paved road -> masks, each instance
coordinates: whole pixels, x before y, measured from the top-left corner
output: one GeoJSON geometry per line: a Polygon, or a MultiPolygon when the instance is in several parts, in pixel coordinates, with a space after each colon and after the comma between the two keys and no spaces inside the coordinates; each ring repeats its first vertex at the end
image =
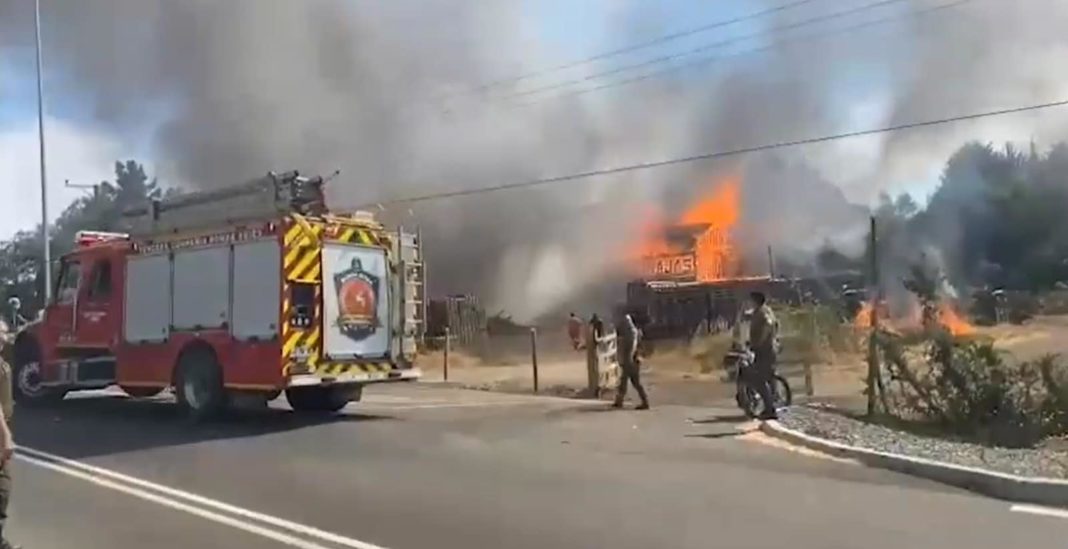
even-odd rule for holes
{"type": "Polygon", "coordinates": [[[376,388],[341,418],[313,420],[277,408],[199,427],[182,422],[172,404],[99,396],[71,399],[52,410],[19,409],[15,436],[29,451],[16,463],[17,489],[10,530],[13,538],[29,548],[204,547],[441,549],[482,547],[535,548],[763,547],[786,546],[798,548],[1065,547],[1067,519],[1012,512],[1009,505],[917,479],[784,449],[751,432],[731,411],[667,406],[648,412],[608,412],[603,405],[409,385],[376,388]]]}

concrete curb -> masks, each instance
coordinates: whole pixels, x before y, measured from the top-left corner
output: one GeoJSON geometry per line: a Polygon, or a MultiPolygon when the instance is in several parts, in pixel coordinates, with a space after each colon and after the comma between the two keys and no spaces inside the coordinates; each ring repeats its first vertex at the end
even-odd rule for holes
{"type": "Polygon", "coordinates": [[[785,427],[777,421],[761,422],[760,429],[766,435],[837,457],[852,459],[873,467],[878,467],[932,480],[1003,500],[1063,507],[1068,506],[1068,481],[1059,479],[1019,476],[914,457],[871,450],[827,440],[785,427]]]}

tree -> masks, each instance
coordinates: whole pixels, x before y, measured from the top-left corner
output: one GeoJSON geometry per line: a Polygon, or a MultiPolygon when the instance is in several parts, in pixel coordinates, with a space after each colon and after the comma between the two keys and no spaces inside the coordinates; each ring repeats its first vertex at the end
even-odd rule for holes
{"type": "Polygon", "coordinates": [[[1026,154],[1009,144],[999,150],[988,144],[972,143],[964,146],[951,156],[943,172],[941,182],[925,209],[917,214],[910,225],[914,235],[933,243],[946,258],[952,280],[980,286],[1001,286],[1034,291],[1048,288],[1058,281],[1068,278],[1068,243],[1068,222],[1061,212],[1068,201],[1068,145],[1059,144],[1043,155],[1033,147],[1026,154]]]}
{"type": "MultiPolygon", "coordinates": [[[[141,205],[150,199],[162,197],[163,193],[156,179],[149,179],[143,166],[135,161],[129,160],[125,162],[116,162],[114,183],[104,181],[97,186],[93,195],[80,198],[68,206],[49,229],[53,257],[58,257],[70,251],[74,245],[76,232],[83,230],[123,231],[128,227],[121,216],[123,211],[134,206],[141,205]]],[[[19,297],[27,314],[34,314],[41,307],[44,293],[43,281],[37,276],[42,271],[40,225],[35,230],[21,231],[10,240],[0,246],[0,294],[5,305],[8,298],[15,296],[19,297]]]]}
{"type": "MultiPolygon", "coordinates": [[[[1047,290],[1060,281],[1068,281],[1068,217],[1062,212],[1068,201],[1068,143],[1059,143],[1043,154],[1033,144],[1026,153],[1011,145],[996,148],[990,144],[968,143],[956,151],[947,161],[938,186],[925,206],[921,207],[908,195],[893,196],[881,194],[874,212],[879,232],[880,263],[885,275],[908,277],[907,266],[927,251],[936,252],[947,280],[960,289],[966,286],[993,286],[1032,291],[1047,290]]],[[[821,262],[845,263],[839,258],[823,250],[817,259],[821,262]]]]}

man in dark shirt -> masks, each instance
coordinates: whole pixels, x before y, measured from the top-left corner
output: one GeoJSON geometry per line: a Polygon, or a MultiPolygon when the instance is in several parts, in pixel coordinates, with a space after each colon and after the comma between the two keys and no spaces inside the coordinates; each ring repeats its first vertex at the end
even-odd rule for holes
{"type": "Polygon", "coordinates": [[[774,366],[776,359],[776,342],[778,323],[773,313],[766,303],[766,296],[761,292],[751,292],[750,297],[753,307],[749,329],[749,345],[754,354],[754,362],[750,374],[750,382],[762,399],[764,407],[759,419],[777,419],[773,386],[774,366]]]}
{"type": "Polygon", "coordinates": [[[642,401],[635,409],[642,410],[650,409],[646,392],[640,381],[640,365],[638,361],[638,345],[640,337],[640,332],[633,321],[630,315],[624,314],[617,325],[617,358],[620,369],[620,377],[617,392],[613,407],[621,408],[626,395],[628,381],[633,385],[642,401]]]}
{"type": "Polygon", "coordinates": [[[595,338],[600,338],[604,336],[604,323],[595,312],[591,317],[589,323],[595,338]]]}

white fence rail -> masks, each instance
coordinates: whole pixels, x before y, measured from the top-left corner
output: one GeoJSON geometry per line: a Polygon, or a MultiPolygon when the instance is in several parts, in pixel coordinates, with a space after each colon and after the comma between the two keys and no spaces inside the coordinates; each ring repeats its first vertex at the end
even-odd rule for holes
{"type": "Polygon", "coordinates": [[[586,341],[595,343],[587,346],[587,358],[588,382],[587,393],[593,397],[598,397],[603,391],[614,389],[618,384],[620,370],[617,358],[617,336],[615,332],[608,333],[596,338],[592,329],[587,328],[586,341]]]}

